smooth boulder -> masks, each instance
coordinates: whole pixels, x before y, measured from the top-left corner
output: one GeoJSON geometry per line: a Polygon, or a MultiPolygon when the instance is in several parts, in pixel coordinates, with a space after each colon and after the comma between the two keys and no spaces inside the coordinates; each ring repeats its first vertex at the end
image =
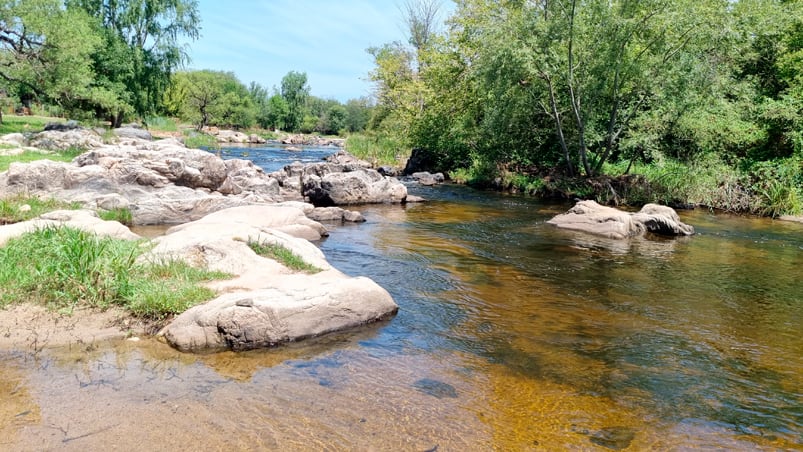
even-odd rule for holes
{"type": "Polygon", "coordinates": [[[673,208],[654,204],[646,204],[639,212],[633,213],[627,212],[614,208],[600,205],[594,201],[580,201],[566,213],[558,215],[547,222],[560,228],[588,233],[615,239],[622,239],[643,234],[647,232],[668,236],[688,236],[694,234],[694,228],[680,221],[679,217],[673,208]]]}
{"type": "Polygon", "coordinates": [[[368,278],[347,276],[330,266],[320,250],[308,241],[326,232],[322,225],[306,218],[304,208],[288,204],[280,206],[253,206],[223,210],[194,222],[172,228],[162,237],[155,240],[157,244],[146,259],[179,258],[192,264],[234,274],[236,278],[212,282],[210,287],[224,294],[207,303],[194,307],[178,316],[160,333],[173,347],[187,351],[227,348],[239,350],[271,346],[348,328],[383,319],[395,313],[398,308],[388,293],[368,278]],[[250,241],[278,244],[288,249],[319,271],[311,274],[292,271],[279,262],[258,255],[246,244],[250,241]]]}

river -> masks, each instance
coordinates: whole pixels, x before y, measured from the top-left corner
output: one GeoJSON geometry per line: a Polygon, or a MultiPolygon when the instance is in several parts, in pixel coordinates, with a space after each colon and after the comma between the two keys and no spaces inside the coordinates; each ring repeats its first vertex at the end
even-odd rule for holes
{"type": "MultiPolygon", "coordinates": [[[[361,206],[366,224],[329,225],[332,234],[319,244],[331,264],[348,274],[369,276],[389,291],[400,306],[399,314],[389,321],[272,350],[204,355],[182,354],[155,340],[115,342],[87,348],[48,349],[36,354],[0,350],[0,450],[174,450],[178,449],[231,450],[644,450],[725,449],[803,450],[803,225],[696,210],[680,213],[682,220],[695,226],[698,235],[680,239],[642,238],[619,242],[558,230],[544,223],[569,205],[446,185],[432,188],[411,187],[412,192],[431,200],[424,204],[361,206]]],[[[224,149],[228,157],[275,158],[262,166],[280,165],[284,150],[224,149]]],[[[316,159],[327,150],[307,150],[301,156],[316,159]]]]}

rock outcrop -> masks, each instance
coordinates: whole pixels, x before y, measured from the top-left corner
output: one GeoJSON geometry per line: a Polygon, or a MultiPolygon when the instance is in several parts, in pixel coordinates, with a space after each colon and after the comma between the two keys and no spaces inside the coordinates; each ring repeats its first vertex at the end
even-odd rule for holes
{"type": "Polygon", "coordinates": [[[584,232],[615,239],[622,239],[639,235],[647,232],[669,236],[686,236],[694,234],[694,228],[681,222],[676,212],[670,207],[653,204],[647,204],[638,212],[634,213],[626,212],[610,207],[602,206],[593,201],[580,201],[566,213],[558,215],[547,222],[561,228],[584,232]]]}
{"type": "Polygon", "coordinates": [[[291,145],[302,145],[320,147],[333,146],[342,148],[345,144],[345,139],[335,138],[326,138],[315,135],[296,134],[288,136],[280,141],[282,144],[291,145]]]}
{"type": "Polygon", "coordinates": [[[429,186],[440,184],[444,182],[446,177],[441,173],[437,173],[433,174],[428,172],[415,172],[409,176],[411,179],[416,181],[422,185],[429,186]]]}
{"type": "Polygon", "coordinates": [[[325,230],[321,225],[306,218],[303,210],[289,205],[279,206],[254,206],[223,210],[194,222],[171,228],[165,236],[159,238],[149,258],[160,259],[167,257],[183,259],[193,264],[238,275],[235,279],[215,282],[210,286],[224,294],[206,304],[194,307],[177,317],[160,333],[174,347],[187,351],[224,348],[241,350],[275,345],[352,327],[386,318],[396,312],[397,307],[388,293],[369,279],[348,277],[330,266],[319,249],[304,239],[313,239],[325,230]],[[248,245],[249,241],[277,244],[290,250],[304,261],[320,270],[315,274],[294,273],[278,262],[256,255],[248,245]]]}
{"type": "Polygon", "coordinates": [[[407,188],[396,178],[384,176],[375,170],[368,167],[369,164],[343,152],[339,152],[330,158],[336,162],[347,162],[345,163],[315,163],[304,165],[298,162],[285,166],[282,170],[269,174],[278,181],[285,199],[305,199],[317,206],[322,207],[377,203],[404,203],[407,196],[407,188]]]}
{"type": "Polygon", "coordinates": [[[57,128],[47,129],[31,136],[27,143],[29,146],[42,149],[63,151],[71,148],[82,149],[93,149],[103,146],[102,138],[98,133],[93,130],[88,129],[71,127],[57,128]]]}
{"type": "Polygon", "coordinates": [[[26,163],[13,163],[5,173],[0,173],[0,195],[19,193],[46,196],[70,202],[78,202],[91,208],[130,208],[134,224],[176,224],[199,219],[207,214],[224,208],[257,203],[273,203],[281,200],[278,182],[267,175],[250,161],[240,160],[224,161],[212,154],[198,149],[188,149],[173,138],[152,142],[126,138],[118,144],[102,146],[79,156],[70,164],[43,160],[26,163]]]}

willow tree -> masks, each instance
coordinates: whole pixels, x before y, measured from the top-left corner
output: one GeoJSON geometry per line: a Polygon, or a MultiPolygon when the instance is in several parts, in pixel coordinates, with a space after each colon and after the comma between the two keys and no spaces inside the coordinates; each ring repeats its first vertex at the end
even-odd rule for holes
{"type": "Polygon", "coordinates": [[[96,19],[97,33],[103,36],[105,42],[100,51],[94,54],[93,69],[97,75],[96,86],[116,98],[98,106],[115,125],[119,125],[127,113],[132,112],[144,118],[160,109],[164,92],[169,87],[171,73],[181,67],[189,58],[179,41],[184,37],[195,39],[199,36],[200,17],[196,0],[66,0],[67,8],[85,11],[96,19]]]}
{"type": "Polygon", "coordinates": [[[25,0],[0,3],[0,85],[7,94],[14,94],[24,97],[35,97],[61,104],[90,95],[90,85],[94,75],[90,66],[90,58],[100,43],[98,36],[93,33],[88,18],[85,14],[64,10],[58,0],[25,0]]]}

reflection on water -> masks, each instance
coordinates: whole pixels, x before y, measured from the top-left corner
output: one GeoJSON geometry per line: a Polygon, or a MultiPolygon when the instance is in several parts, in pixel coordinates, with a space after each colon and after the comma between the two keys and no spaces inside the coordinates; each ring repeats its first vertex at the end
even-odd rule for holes
{"type": "Polygon", "coordinates": [[[422,205],[365,207],[368,223],[335,228],[321,246],[331,263],[349,274],[369,275],[389,290],[400,305],[399,314],[391,321],[274,350],[206,355],[183,355],[154,340],[117,343],[91,350],[48,350],[36,356],[0,351],[0,449],[93,449],[110,445],[152,450],[200,447],[214,449],[505,450],[597,449],[602,450],[684,449],[803,449],[803,338],[802,225],[717,215],[702,211],[680,213],[700,234],[677,241],[651,237],[622,241],[600,239],[552,228],[544,222],[567,206],[546,205],[532,200],[444,186],[423,193],[434,201],[422,205]]]}

